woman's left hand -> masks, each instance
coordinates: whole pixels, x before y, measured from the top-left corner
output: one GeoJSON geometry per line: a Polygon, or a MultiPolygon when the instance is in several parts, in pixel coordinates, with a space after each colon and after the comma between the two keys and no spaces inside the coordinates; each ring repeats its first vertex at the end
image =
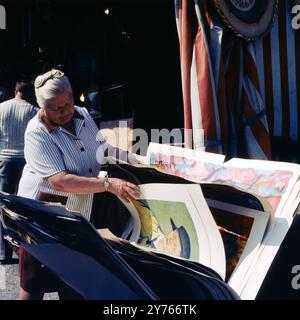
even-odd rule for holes
{"type": "Polygon", "coordinates": [[[140,196],[140,189],[138,185],[136,185],[124,180],[116,178],[109,178],[109,181],[110,185],[108,189],[108,191],[116,195],[121,198],[127,202],[129,202],[132,200],[138,199],[140,196]]]}

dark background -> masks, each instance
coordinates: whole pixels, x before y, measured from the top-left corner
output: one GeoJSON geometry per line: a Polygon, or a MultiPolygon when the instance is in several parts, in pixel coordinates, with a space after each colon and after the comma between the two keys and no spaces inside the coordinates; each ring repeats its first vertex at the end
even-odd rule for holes
{"type": "Polygon", "coordinates": [[[136,127],[147,129],[154,128],[175,128],[183,126],[183,120],[180,73],[179,48],[175,17],[174,0],[77,0],[73,1],[59,0],[31,0],[23,1],[9,0],[0,2],[0,4],[5,6],[7,18],[6,30],[0,30],[0,86],[6,87],[12,95],[16,79],[27,78],[33,79],[36,75],[55,67],[63,69],[71,80],[76,104],[80,104],[79,97],[83,91],[96,87],[103,91],[103,107],[111,111],[114,107],[116,112],[107,112],[107,118],[129,117],[133,112],[136,127]],[[126,112],[119,114],[120,96],[126,112]],[[110,15],[103,14],[106,7],[110,9],[110,15]]]}

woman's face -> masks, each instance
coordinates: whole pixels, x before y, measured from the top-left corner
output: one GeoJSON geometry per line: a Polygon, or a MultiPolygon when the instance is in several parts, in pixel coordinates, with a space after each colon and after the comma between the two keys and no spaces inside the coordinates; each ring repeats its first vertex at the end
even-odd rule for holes
{"type": "Polygon", "coordinates": [[[71,122],[74,114],[74,102],[72,94],[68,92],[63,92],[65,93],[60,94],[55,97],[48,100],[44,109],[46,113],[47,117],[53,124],[62,126],[67,125],[71,122]]]}

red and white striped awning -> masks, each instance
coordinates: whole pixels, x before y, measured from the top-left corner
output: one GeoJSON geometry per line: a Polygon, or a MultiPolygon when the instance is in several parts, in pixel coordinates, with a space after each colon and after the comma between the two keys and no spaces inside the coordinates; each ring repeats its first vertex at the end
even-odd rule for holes
{"type": "Polygon", "coordinates": [[[175,10],[180,44],[185,123],[185,128],[193,130],[193,139],[185,141],[187,146],[225,154],[229,156],[245,156],[258,159],[271,159],[271,141],[273,137],[281,137],[300,142],[300,132],[299,128],[300,120],[300,61],[295,57],[300,56],[300,31],[293,30],[291,22],[293,1],[280,1],[277,16],[273,26],[264,38],[252,42],[248,42],[236,36],[226,28],[213,6],[211,1],[203,0],[175,0],[175,10]]]}

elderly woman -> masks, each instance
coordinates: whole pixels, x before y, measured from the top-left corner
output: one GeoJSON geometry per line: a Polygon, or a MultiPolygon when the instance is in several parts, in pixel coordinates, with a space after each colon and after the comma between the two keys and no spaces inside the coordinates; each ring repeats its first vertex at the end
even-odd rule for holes
{"type": "MultiPolygon", "coordinates": [[[[103,141],[97,141],[98,128],[86,109],[74,106],[72,91],[68,78],[59,70],[52,70],[42,75],[37,77],[35,81],[35,90],[37,101],[41,109],[38,113],[29,123],[25,135],[25,155],[26,163],[19,186],[18,195],[28,198],[63,203],[68,209],[82,213],[89,220],[94,193],[109,191],[127,201],[139,197],[139,187],[133,184],[120,179],[104,177],[99,179],[98,175],[102,159],[96,159],[96,154],[105,155],[105,153],[113,148],[103,141]],[[97,152],[101,147],[104,152],[97,152]]],[[[19,299],[37,299],[42,298],[44,292],[48,290],[41,280],[41,265],[36,261],[27,252],[21,251],[20,258],[21,291],[19,299]]],[[[138,156],[131,154],[131,160],[138,162],[138,156]]]]}

